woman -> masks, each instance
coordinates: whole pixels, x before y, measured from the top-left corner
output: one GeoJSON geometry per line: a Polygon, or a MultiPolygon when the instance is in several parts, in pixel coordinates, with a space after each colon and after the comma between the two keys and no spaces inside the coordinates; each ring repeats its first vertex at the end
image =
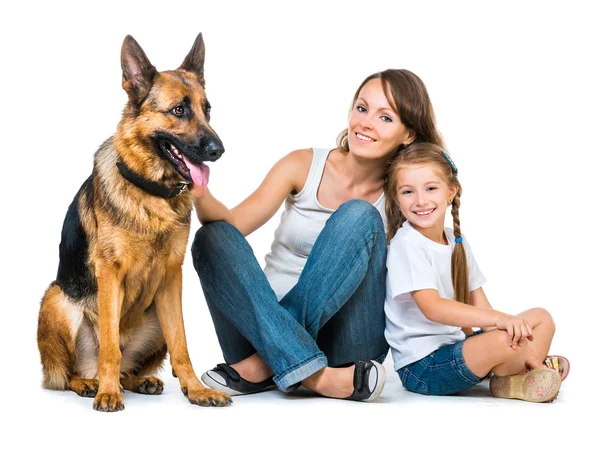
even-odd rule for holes
{"type": "Polygon", "coordinates": [[[384,336],[385,262],[386,256],[384,196],[383,192],[386,164],[395,154],[413,141],[444,144],[435,127],[434,113],[424,83],[408,70],[387,70],[367,77],[355,93],[347,130],[339,135],[336,149],[305,149],[292,152],[275,164],[257,190],[231,211],[214,198],[206,187],[195,186],[192,190],[198,216],[203,226],[197,233],[192,248],[194,265],[199,275],[226,363],[202,375],[202,380],[207,386],[235,395],[257,392],[277,386],[283,391],[291,391],[301,384],[323,396],[370,402],[378,397],[385,383],[385,368],[381,365],[389,349],[384,336]],[[263,272],[244,237],[265,224],[285,201],[285,209],[263,272]]]}

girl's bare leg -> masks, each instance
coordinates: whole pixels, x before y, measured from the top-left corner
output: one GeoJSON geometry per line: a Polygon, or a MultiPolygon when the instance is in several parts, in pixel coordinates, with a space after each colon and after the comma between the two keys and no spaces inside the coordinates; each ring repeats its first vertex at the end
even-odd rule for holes
{"type": "Polygon", "coordinates": [[[513,350],[508,344],[507,332],[499,330],[494,330],[468,338],[463,347],[463,355],[467,366],[481,379],[491,371],[500,376],[517,374],[529,368],[537,368],[542,367],[542,363],[548,353],[555,329],[555,325],[549,313],[541,308],[533,308],[518,315],[528,320],[533,329],[534,341],[529,341],[513,350]]]}
{"type": "Polygon", "coordinates": [[[526,359],[526,366],[530,369],[539,368],[543,367],[543,362],[548,354],[555,331],[555,324],[549,312],[542,308],[534,308],[518,314],[518,316],[527,319],[533,328],[534,341],[529,341],[529,353],[526,359]]]}
{"type": "Polygon", "coordinates": [[[525,361],[527,357],[528,347],[527,343],[514,349],[510,347],[506,331],[496,330],[491,331],[468,338],[465,342],[463,348],[463,354],[465,362],[471,371],[480,378],[482,378],[492,371],[497,375],[510,375],[517,374],[525,369],[525,361]]]}

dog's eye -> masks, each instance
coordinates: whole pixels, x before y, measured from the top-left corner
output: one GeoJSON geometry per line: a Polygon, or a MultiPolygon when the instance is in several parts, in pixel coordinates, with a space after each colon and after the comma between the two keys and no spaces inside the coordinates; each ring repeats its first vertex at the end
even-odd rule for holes
{"type": "Polygon", "coordinates": [[[171,111],[174,115],[178,116],[182,116],[185,112],[185,109],[181,106],[175,106],[171,111]]]}

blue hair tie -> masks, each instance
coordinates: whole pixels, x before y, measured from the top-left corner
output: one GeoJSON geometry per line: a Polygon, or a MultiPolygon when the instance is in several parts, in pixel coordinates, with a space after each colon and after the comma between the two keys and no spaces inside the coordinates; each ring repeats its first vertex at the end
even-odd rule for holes
{"type": "Polygon", "coordinates": [[[457,168],[452,160],[445,151],[442,151],[442,153],[443,157],[447,160],[451,167],[453,172],[456,173],[457,173],[457,168]]]}
{"type": "Polygon", "coordinates": [[[463,239],[462,237],[457,237],[459,238],[455,238],[455,243],[462,243],[463,239]]]}

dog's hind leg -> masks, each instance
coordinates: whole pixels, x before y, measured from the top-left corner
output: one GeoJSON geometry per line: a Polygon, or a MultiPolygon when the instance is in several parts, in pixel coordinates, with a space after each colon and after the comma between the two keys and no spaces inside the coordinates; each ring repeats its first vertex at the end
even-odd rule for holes
{"type": "Polygon", "coordinates": [[[69,381],[69,388],[80,396],[83,397],[95,397],[97,393],[98,389],[98,379],[86,379],[76,375],[72,375],[69,381]]]}
{"type": "Polygon", "coordinates": [[[48,289],[43,297],[38,320],[37,340],[43,369],[43,387],[47,389],[65,390],[70,388],[70,382],[76,358],[75,335],[83,315],[81,309],[71,302],[58,285],[53,283],[48,289]]]}
{"type": "Polygon", "coordinates": [[[163,381],[156,377],[142,377],[128,376],[120,379],[120,382],[124,389],[135,393],[153,395],[159,395],[163,392],[164,386],[163,381]]]}
{"type": "Polygon", "coordinates": [[[123,358],[121,362],[121,369],[122,375],[120,382],[123,388],[136,393],[154,395],[162,394],[164,387],[163,381],[154,376],[161,368],[166,357],[167,347],[153,306],[148,311],[143,323],[134,330],[133,337],[126,345],[123,351],[123,358]]]}
{"type": "Polygon", "coordinates": [[[161,349],[157,350],[149,356],[144,359],[135,375],[128,375],[124,376],[120,379],[120,383],[124,389],[136,393],[152,395],[159,395],[163,392],[164,384],[162,380],[156,377],[146,375],[153,375],[161,368],[167,352],[166,343],[161,349]]]}

